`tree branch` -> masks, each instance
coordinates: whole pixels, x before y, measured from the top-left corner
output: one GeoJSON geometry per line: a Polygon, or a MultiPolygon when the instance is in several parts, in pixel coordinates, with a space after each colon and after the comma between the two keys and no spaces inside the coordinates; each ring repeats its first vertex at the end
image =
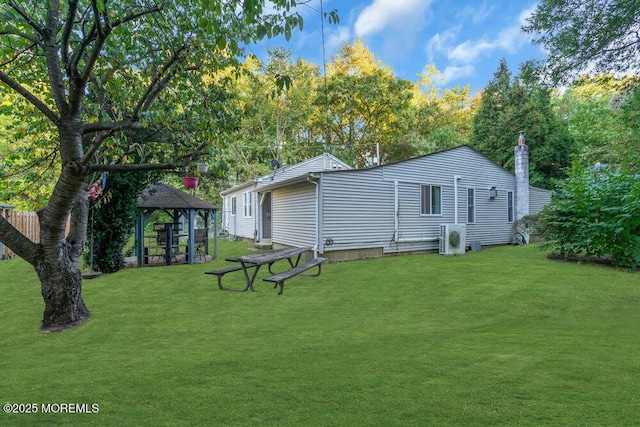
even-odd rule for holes
{"type": "Polygon", "coordinates": [[[40,249],[40,245],[33,242],[20,232],[2,216],[0,214],[0,241],[2,242],[17,255],[34,266],[38,256],[40,249]]]}
{"type": "Polygon", "coordinates": [[[69,9],[65,23],[61,44],[62,59],[64,64],[69,64],[68,52],[69,54],[69,42],[70,36],[72,32],[75,14],[77,10],[78,0],[69,0],[69,9]]]}
{"type": "Polygon", "coordinates": [[[174,53],[167,63],[165,63],[161,70],[155,77],[143,95],[133,112],[134,118],[138,118],[141,113],[148,110],[153,102],[168,83],[175,75],[178,71],[175,65],[186,58],[181,54],[187,49],[183,46],[174,53]]]}
{"type": "Polygon", "coordinates": [[[85,128],[85,132],[84,136],[86,137],[91,133],[96,133],[95,139],[85,154],[80,164],[84,166],[88,165],[92,158],[99,149],[106,139],[118,132],[127,129],[134,129],[138,124],[132,120],[126,120],[120,122],[108,124],[106,123],[99,123],[87,125],[85,128]],[[87,128],[89,128],[91,132],[86,132],[87,128]]]}
{"type": "Polygon", "coordinates": [[[27,23],[31,27],[43,37],[46,35],[46,28],[39,24],[34,20],[13,0],[9,1],[9,6],[17,12],[27,23]]]}
{"type": "Polygon", "coordinates": [[[59,9],[60,5],[58,1],[52,1],[47,3],[46,27],[42,29],[43,48],[45,53],[48,75],[53,97],[61,115],[68,113],[68,105],[66,101],[66,94],[63,75],[61,70],[56,39],[56,34],[58,30],[58,19],[60,11],[59,9]]]}
{"type": "Polygon", "coordinates": [[[6,74],[0,70],[0,80],[20,95],[26,99],[46,116],[50,120],[55,124],[58,124],[59,117],[41,101],[34,95],[28,90],[10,77],[6,74]]]}
{"type": "Polygon", "coordinates": [[[87,167],[88,172],[118,172],[141,171],[166,170],[178,169],[185,166],[188,162],[179,162],[175,163],[159,163],[155,164],[151,163],[143,164],[92,164],[87,167]]]}

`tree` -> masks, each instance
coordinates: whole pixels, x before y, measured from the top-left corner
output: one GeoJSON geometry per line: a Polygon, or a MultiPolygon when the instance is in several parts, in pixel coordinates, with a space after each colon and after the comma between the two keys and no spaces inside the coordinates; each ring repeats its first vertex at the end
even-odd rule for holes
{"type": "Polygon", "coordinates": [[[28,133],[46,130],[53,137],[49,144],[59,175],[48,201],[38,213],[40,224],[40,244],[31,241],[0,217],[0,241],[33,266],[38,275],[45,306],[41,329],[56,330],[84,322],[90,314],[82,298],[82,278],[77,264],[85,243],[88,214],[87,180],[93,173],[169,169],[182,165],[206,151],[209,139],[182,140],[165,133],[150,145],[164,145],[165,150],[155,149],[162,162],[137,164],[127,161],[127,138],[117,138],[123,130],[158,126],[159,130],[176,116],[166,115],[175,112],[186,116],[191,109],[197,108],[198,94],[206,92],[219,82],[205,82],[200,76],[204,73],[236,65],[245,45],[268,35],[284,34],[288,38],[295,27],[302,27],[302,18],[292,10],[297,0],[274,0],[269,2],[271,13],[265,11],[265,0],[193,0],[187,6],[164,0],[74,0],[45,2],[9,0],[0,4],[0,81],[4,89],[12,91],[22,97],[13,106],[17,109],[29,106],[40,114],[25,124],[28,133]],[[65,235],[65,223],[71,216],[70,234],[65,235]]]}
{"type": "Polygon", "coordinates": [[[248,179],[268,172],[272,160],[277,160],[282,164],[292,164],[322,152],[322,147],[317,144],[310,122],[316,111],[313,101],[318,83],[318,67],[302,60],[292,61],[290,52],[283,49],[270,49],[268,53],[268,59],[263,63],[256,58],[249,58],[243,65],[246,72],[234,87],[239,103],[245,111],[240,128],[230,146],[230,153],[242,160],[235,168],[235,176],[240,179],[248,179]],[[279,91],[276,85],[279,76],[287,76],[291,83],[279,91]]]}
{"type": "Polygon", "coordinates": [[[478,111],[473,120],[472,145],[477,149],[502,167],[513,170],[514,166],[514,147],[519,131],[524,130],[530,148],[530,182],[535,185],[550,189],[553,179],[566,177],[566,169],[570,164],[570,155],[573,151],[573,142],[564,124],[557,118],[551,107],[551,90],[518,76],[513,81],[505,60],[503,58],[494,77],[483,91],[478,111]]]}
{"type": "Polygon", "coordinates": [[[406,138],[410,140],[408,143],[415,155],[426,154],[431,152],[469,143],[473,117],[477,108],[476,102],[479,98],[474,99],[469,96],[469,86],[440,89],[436,83],[440,77],[440,73],[434,65],[426,67],[419,80],[414,86],[409,115],[403,119],[408,121],[406,138]]]}
{"type": "Polygon", "coordinates": [[[346,44],[328,65],[326,86],[319,87],[321,91],[316,102],[321,112],[318,127],[324,130],[326,146],[342,158],[360,167],[371,165],[379,146],[381,160],[388,161],[401,159],[406,157],[404,150],[396,143],[405,132],[401,126],[400,115],[408,108],[412,93],[411,82],[395,77],[390,68],[382,65],[364,45],[361,40],[356,40],[352,45],[346,44]]]}
{"type": "Polygon", "coordinates": [[[568,129],[576,144],[575,148],[580,157],[592,165],[597,163],[618,164],[624,158],[640,150],[640,133],[633,128],[637,121],[638,106],[633,104],[634,93],[640,85],[640,78],[636,76],[617,79],[611,74],[602,74],[593,78],[581,77],[565,90],[554,95],[552,103],[557,114],[567,123],[568,129]]]}
{"type": "Polygon", "coordinates": [[[581,74],[587,72],[601,73],[606,72],[637,74],[640,67],[640,38],[638,34],[640,27],[640,2],[629,0],[542,0],[523,28],[527,32],[537,36],[534,42],[542,45],[548,53],[545,69],[546,73],[554,83],[568,83],[581,74]]]}

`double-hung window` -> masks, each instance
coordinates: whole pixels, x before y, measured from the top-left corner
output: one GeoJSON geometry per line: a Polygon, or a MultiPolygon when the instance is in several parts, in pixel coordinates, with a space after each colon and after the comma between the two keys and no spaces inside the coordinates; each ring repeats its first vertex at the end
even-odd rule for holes
{"type": "Polygon", "coordinates": [[[514,220],[514,195],[513,191],[508,191],[507,194],[507,212],[508,222],[513,222],[514,220]]]}
{"type": "Polygon", "coordinates": [[[253,207],[253,192],[249,191],[250,192],[244,192],[243,195],[243,209],[244,217],[248,218],[252,217],[253,207]]]}
{"type": "Polygon", "coordinates": [[[468,188],[467,191],[467,223],[475,223],[475,189],[473,188],[468,188]]]}
{"type": "Polygon", "coordinates": [[[421,212],[420,210],[421,215],[441,215],[442,211],[442,188],[439,186],[421,185],[421,212]]]}
{"type": "Polygon", "coordinates": [[[234,216],[237,214],[237,206],[236,202],[237,198],[236,196],[232,196],[230,200],[230,205],[231,215],[234,216]]]}

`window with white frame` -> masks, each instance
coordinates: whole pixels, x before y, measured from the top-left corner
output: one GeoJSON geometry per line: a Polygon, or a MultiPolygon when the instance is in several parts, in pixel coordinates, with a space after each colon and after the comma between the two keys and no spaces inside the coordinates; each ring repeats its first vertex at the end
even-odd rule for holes
{"type": "Polygon", "coordinates": [[[442,188],[439,186],[421,185],[421,215],[441,215],[442,211],[442,188]]]}
{"type": "Polygon", "coordinates": [[[508,222],[513,222],[514,220],[514,195],[513,191],[508,191],[507,194],[507,212],[508,222]]]}
{"type": "Polygon", "coordinates": [[[468,188],[467,191],[467,223],[475,223],[475,189],[473,188],[468,188]]]}
{"type": "Polygon", "coordinates": [[[244,217],[252,217],[253,207],[253,194],[250,190],[249,192],[244,192],[243,195],[243,209],[244,217]]]}
{"type": "Polygon", "coordinates": [[[230,205],[231,215],[234,216],[238,213],[237,212],[236,196],[232,196],[230,199],[230,205]]]}

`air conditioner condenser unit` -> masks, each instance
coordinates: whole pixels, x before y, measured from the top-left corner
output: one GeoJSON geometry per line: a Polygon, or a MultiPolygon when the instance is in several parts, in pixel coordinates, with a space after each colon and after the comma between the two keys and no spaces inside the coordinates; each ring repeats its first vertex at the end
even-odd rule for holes
{"type": "Polygon", "coordinates": [[[466,230],[465,224],[442,224],[440,227],[440,238],[439,253],[443,255],[461,255],[465,254],[466,246],[465,240],[466,230]]]}

